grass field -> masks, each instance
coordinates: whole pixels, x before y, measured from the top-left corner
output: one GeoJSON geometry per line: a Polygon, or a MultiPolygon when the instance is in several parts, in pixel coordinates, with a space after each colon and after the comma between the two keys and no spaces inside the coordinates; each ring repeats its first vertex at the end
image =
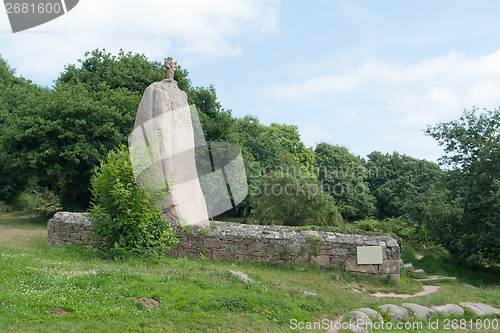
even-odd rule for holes
{"type": "MultiPolygon", "coordinates": [[[[306,266],[287,266],[283,267],[254,263],[239,264],[201,260],[163,258],[157,261],[133,259],[118,261],[101,259],[96,251],[73,247],[48,247],[46,223],[49,217],[20,213],[0,216],[0,332],[280,332],[301,331],[290,328],[290,320],[311,322],[334,319],[360,307],[375,308],[380,305],[390,303],[400,305],[406,301],[428,306],[435,304],[458,303],[468,301],[485,303],[500,308],[500,291],[498,270],[462,267],[429,252],[419,261],[409,247],[405,254],[406,258],[431,273],[457,276],[457,280],[433,282],[441,287],[436,293],[408,299],[374,297],[369,294],[376,291],[389,291],[414,294],[422,289],[423,282],[416,282],[403,274],[400,285],[386,283],[363,276],[357,277],[343,271],[306,266]],[[229,270],[236,270],[248,274],[255,282],[247,284],[230,275],[229,270]],[[153,298],[159,302],[160,308],[149,308],[135,300],[142,297],[153,298]],[[60,316],[48,313],[49,308],[62,308],[69,312],[60,316]],[[315,292],[319,297],[302,295],[303,290],[315,292]],[[481,287],[475,290],[460,284],[465,282],[481,287]]],[[[451,318],[475,321],[478,317],[467,311],[465,316],[451,318]]],[[[440,330],[412,330],[416,332],[449,332],[465,330],[440,330]]],[[[444,324],[445,317],[432,318],[444,324]]],[[[376,332],[394,332],[393,328],[376,332]]],[[[306,332],[325,332],[313,329],[306,332]]],[[[490,318],[500,320],[499,316],[490,318]]],[[[490,329],[486,332],[499,331],[490,329]]]]}

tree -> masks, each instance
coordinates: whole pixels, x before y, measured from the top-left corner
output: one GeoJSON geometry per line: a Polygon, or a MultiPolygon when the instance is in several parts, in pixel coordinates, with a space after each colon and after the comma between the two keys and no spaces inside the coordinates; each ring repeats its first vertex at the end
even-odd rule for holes
{"type": "Polygon", "coordinates": [[[315,175],[311,171],[314,158],[312,149],[306,148],[303,142],[301,142],[297,126],[282,124],[282,125],[274,123],[269,126],[261,125],[256,117],[248,116],[243,117],[234,121],[235,128],[233,135],[234,142],[240,146],[244,160],[246,169],[249,188],[249,194],[245,200],[238,205],[236,212],[239,216],[244,215],[249,215],[253,209],[257,206],[260,199],[256,193],[259,189],[266,173],[275,170],[290,169],[311,181],[316,181],[315,175]]]}
{"type": "MultiPolygon", "coordinates": [[[[0,162],[5,161],[5,168],[36,176],[40,182],[58,192],[64,210],[84,210],[88,208],[90,197],[90,178],[94,171],[94,167],[104,158],[109,150],[127,143],[128,136],[132,130],[137,109],[144,90],[153,82],[160,81],[166,76],[160,62],[150,61],[143,55],[120,52],[117,57],[98,49],[85,54],[86,59],[79,61],[82,66],[68,65],[56,81],[53,89],[42,88],[29,84],[28,88],[2,89],[0,100],[2,134],[0,140],[1,149],[0,162]]],[[[178,66],[174,76],[180,88],[185,90],[189,100],[196,104],[201,120],[210,140],[217,141],[229,140],[233,119],[229,111],[224,111],[217,100],[214,88],[192,88],[187,71],[178,66]]],[[[12,70],[0,64],[0,79],[7,82],[22,82],[23,80],[12,77],[12,70]]]]}
{"type": "Polygon", "coordinates": [[[361,219],[376,214],[375,203],[375,199],[370,193],[368,186],[367,179],[370,175],[364,165],[362,159],[350,153],[346,147],[338,146],[325,143],[319,143],[315,149],[316,165],[318,173],[318,179],[324,190],[330,194],[343,217],[347,219],[361,219]]]}
{"type": "Polygon", "coordinates": [[[258,192],[259,198],[256,210],[255,216],[258,221],[262,223],[270,223],[297,226],[302,225],[310,225],[333,226],[337,225],[342,222],[342,217],[338,212],[332,199],[328,194],[324,193],[320,186],[315,183],[308,182],[305,178],[287,172],[277,171],[272,171],[265,175],[258,192]]]}
{"type": "MultiPolygon", "coordinates": [[[[45,90],[33,84],[28,80],[23,79],[25,78],[15,76],[15,70],[11,68],[5,60],[0,55],[0,136],[5,133],[7,120],[11,115],[13,109],[23,104],[25,100],[44,93],[45,90]]],[[[0,201],[9,201],[13,199],[27,187],[30,178],[22,174],[20,170],[11,165],[12,157],[6,155],[0,142],[0,201]]]]}
{"type": "Polygon", "coordinates": [[[439,179],[443,172],[437,164],[421,159],[417,159],[406,155],[402,155],[396,152],[392,154],[384,154],[376,151],[369,154],[366,166],[370,173],[370,177],[368,177],[368,184],[371,192],[377,200],[377,206],[379,217],[383,218],[388,217],[398,217],[405,213],[402,208],[408,200],[412,201],[415,197],[424,192],[429,184],[435,184],[439,179]]]}
{"type": "Polygon", "coordinates": [[[104,158],[109,150],[127,142],[128,135],[132,128],[135,116],[135,112],[141,96],[124,88],[112,89],[102,82],[100,90],[90,91],[82,82],[71,85],[62,84],[51,90],[45,89],[43,93],[27,95],[23,104],[14,109],[6,121],[4,133],[0,139],[3,152],[10,160],[11,166],[26,174],[34,175],[44,184],[59,192],[60,201],[65,210],[86,210],[91,196],[89,189],[91,176],[97,163],[104,158]]]}
{"type": "Polygon", "coordinates": [[[458,120],[427,127],[426,134],[437,140],[444,148],[446,155],[439,160],[450,168],[443,182],[444,199],[447,204],[455,206],[457,213],[436,221],[435,234],[436,239],[453,255],[464,258],[474,257],[480,260],[488,260],[500,263],[500,110],[486,110],[478,115],[477,108],[470,111],[465,110],[458,120]]]}

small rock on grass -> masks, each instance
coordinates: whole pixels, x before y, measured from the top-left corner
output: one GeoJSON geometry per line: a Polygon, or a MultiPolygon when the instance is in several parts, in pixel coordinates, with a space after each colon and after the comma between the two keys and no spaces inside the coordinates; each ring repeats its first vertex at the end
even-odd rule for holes
{"type": "Polygon", "coordinates": [[[50,308],[48,311],[49,313],[57,315],[63,315],[67,313],[67,311],[61,308],[50,308]]]}
{"type": "Polygon", "coordinates": [[[313,292],[307,291],[303,290],[305,291],[302,291],[303,294],[309,296],[315,296],[315,297],[319,295],[313,292]]]}
{"type": "Polygon", "coordinates": [[[445,315],[452,315],[450,314],[462,315],[465,313],[464,312],[463,308],[457,305],[453,304],[447,304],[445,305],[437,306],[433,306],[433,309],[445,315]]]}
{"type": "Polygon", "coordinates": [[[479,289],[478,288],[470,284],[466,283],[461,283],[461,285],[471,288],[475,289],[479,289]]]}
{"type": "Polygon", "coordinates": [[[247,283],[250,283],[254,281],[248,276],[248,275],[238,271],[234,271],[230,270],[229,271],[232,275],[237,277],[247,283]]]}

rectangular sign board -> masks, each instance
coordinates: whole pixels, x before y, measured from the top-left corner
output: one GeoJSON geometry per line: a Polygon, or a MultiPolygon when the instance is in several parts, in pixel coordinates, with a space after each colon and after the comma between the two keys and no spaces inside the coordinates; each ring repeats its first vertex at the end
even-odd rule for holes
{"type": "Polygon", "coordinates": [[[362,264],[382,264],[382,247],[380,246],[367,246],[359,247],[358,245],[357,250],[357,264],[361,265],[362,264]]]}

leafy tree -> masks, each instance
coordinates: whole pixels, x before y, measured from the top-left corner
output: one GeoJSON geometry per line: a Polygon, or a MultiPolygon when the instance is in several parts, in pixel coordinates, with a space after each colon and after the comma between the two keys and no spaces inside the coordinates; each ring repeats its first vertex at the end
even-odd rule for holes
{"type": "Polygon", "coordinates": [[[375,199],[370,193],[368,186],[367,179],[370,175],[364,165],[362,159],[350,153],[346,147],[337,146],[326,143],[319,143],[315,149],[316,165],[318,172],[318,179],[324,190],[328,192],[332,197],[340,213],[344,218],[353,220],[375,215],[376,214],[375,203],[375,199]]]}
{"type": "Polygon", "coordinates": [[[272,171],[265,175],[265,179],[261,184],[258,195],[259,199],[255,215],[257,220],[262,223],[270,223],[297,226],[300,225],[310,225],[333,226],[337,225],[342,221],[342,217],[338,212],[332,199],[328,194],[324,193],[320,186],[315,183],[308,182],[305,178],[296,176],[292,173],[284,173],[280,171],[272,171]]]}
{"type": "Polygon", "coordinates": [[[215,87],[211,85],[207,88],[201,87],[190,88],[186,90],[188,97],[188,103],[196,105],[196,106],[204,134],[207,142],[218,141],[235,142],[234,134],[235,132],[235,120],[232,115],[230,110],[224,110],[218,100],[215,87]]]}
{"type": "Polygon", "coordinates": [[[404,214],[402,208],[407,200],[412,200],[421,193],[425,191],[428,185],[437,182],[443,172],[437,164],[422,159],[418,159],[395,152],[391,155],[381,153],[376,151],[369,154],[366,166],[369,171],[368,183],[371,193],[376,197],[379,217],[397,217],[404,214]]]}
{"type": "MultiPolygon", "coordinates": [[[[120,52],[117,57],[100,49],[85,53],[86,59],[80,60],[81,66],[69,65],[56,81],[53,89],[40,88],[27,82],[25,85],[17,84],[25,81],[13,77],[13,71],[5,64],[0,64],[0,79],[6,82],[15,82],[19,87],[3,88],[0,97],[0,126],[4,127],[0,140],[1,150],[0,163],[5,163],[3,170],[9,169],[36,176],[40,182],[58,192],[61,204],[65,210],[85,210],[88,206],[91,195],[89,189],[93,169],[109,150],[127,142],[128,136],[132,130],[135,117],[142,94],[151,83],[162,80],[166,75],[161,63],[148,61],[144,55],[120,52]]],[[[228,140],[233,119],[229,112],[221,109],[214,88],[192,88],[187,71],[178,66],[174,78],[178,83],[179,87],[187,92],[189,100],[197,104],[202,122],[210,140],[219,141],[228,140]]],[[[4,187],[8,193],[16,191],[4,187]]],[[[0,183],[4,177],[0,173],[0,183]]]]}
{"type": "Polygon", "coordinates": [[[10,160],[11,166],[26,174],[34,175],[42,182],[59,191],[60,202],[65,210],[85,210],[91,197],[89,189],[93,169],[109,150],[127,142],[127,138],[135,118],[135,110],[139,102],[140,96],[123,88],[112,89],[101,82],[101,90],[89,91],[83,82],[71,85],[60,85],[53,90],[45,90],[41,93],[27,95],[23,104],[14,109],[6,121],[4,133],[0,139],[3,151],[10,160]]]}
{"type": "MultiPolygon", "coordinates": [[[[15,76],[15,70],[11,68],[5,60],[0,55],[0,136],[5,133],[6,123],[7,119],[11,116],[13,109],[22,104],[26,99],[43,94],[44,90],[24,78],[15,76]]],[[[11,166],[12,157],[6,156],[0,142],[0,201],[10,201],[25,189],[30,179],[16,168],[11,166]]]]}
{"type": "Polygon", "coordinates": [[[297,126],[283,125],[274,123],[269,126],[261,125],[256,117],[246,116],[244,118],[236,119],[234,124],[236,129],[233,134],[234,142],[240,146],[245,163],[250,195],[241,203],[237,206],[236,213],[238,216],[245,215],[249,215],[252,211],[258,205],[259,197],[256,193],[259,189],[263,180],[263,175],[273,170],[291,170],[295,174],[299,174],[311,181],[317,180],[314,175],[310,170],[313,163],[314,157],[312,150],[307,148],[300,140],[297,126]]]}
{"type": "MultiPolygon", "coordinates": [[[[438,221],[431,221],[437,224],[434,229],[437,240],[453,255],[465,258],[475,257],[481,260],[500,262],[500,138],[499,134],[500,124],[500,110],[485,110],[479,115],[476,108],[470,111],[465,110],[463,114],[458,120],[439,124],[433,127],[429,126],[426,130],[426,134],[436,139],[444,148],[446,155],[441,158],[441,162],[450,168],[442,184],[444,189],[435,193],[433,197],[439,198],[449,206],[454,208],[453,213],[443,216],[438,221]]],[[[436,199],[433,205],[423,205],[423,213],[429,213],[439,205],[436,199]]]]}
{"type": "Polygon", "coordinates": [[[99,237],[95,246],[113,256],[136,255],[161,255],[178,241],[173,231],[162,217],[159,207],[166,197],[168,190],[149,190],[139,187],[135,182],[131,165],[128,149],[123,145],[118,148],[109,152],[105,161],[98,166],[92,180],[92,206],[90,213],[92,220],[93,232],[99,237]]]}

